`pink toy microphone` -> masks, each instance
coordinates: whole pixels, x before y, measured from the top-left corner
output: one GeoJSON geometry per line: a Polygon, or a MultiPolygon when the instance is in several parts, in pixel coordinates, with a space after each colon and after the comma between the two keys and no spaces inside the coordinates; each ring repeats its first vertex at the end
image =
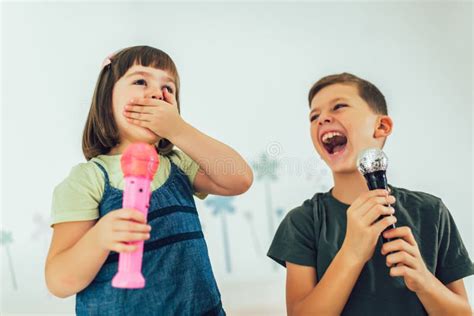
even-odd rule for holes
{"type": "MultiPolygon", "coordinates": [[[[136,143],[127,147],[122,156],[121,161],[121,167],[124,175],[125,183],[125,187],[123,195],[123,208],[130,208],[135,209],[146,216],[148,211],[150,197],[151,193],[150,189],[150,185],[158,168],[159,162],[159,157],[154,147],[144,143],[136,143]]],[[[145,285],[145,280],[141,272],[144,241],[132,242],[139,247],[132,253],[119,253],[118,270],[112,281],[112,286],[117,288],[134,289],[143,288],[145,285]]]]}

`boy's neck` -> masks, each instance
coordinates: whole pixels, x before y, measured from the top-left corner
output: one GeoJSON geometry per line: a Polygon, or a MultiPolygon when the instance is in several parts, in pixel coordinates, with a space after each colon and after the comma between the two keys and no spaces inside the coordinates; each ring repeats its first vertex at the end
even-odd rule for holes
{"type": "Polygon", "coordinates": [[[361,194],[368,191],[368,188],[365,179],[357,170],[351,173],[341,173],[333,174],[334,186],[332,190],[332,194],[334,198],[345,204],[351,205],[361,194]]]}

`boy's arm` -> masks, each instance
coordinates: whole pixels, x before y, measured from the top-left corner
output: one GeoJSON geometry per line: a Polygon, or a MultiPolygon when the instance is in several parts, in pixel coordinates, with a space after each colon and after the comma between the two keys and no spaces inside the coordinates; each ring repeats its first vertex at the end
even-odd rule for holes
{"type": "Polygon", "coordinates": [[[316,273],[313,268],[306,268],[290,264],[287,268],[287,307],[289,315],[340,315],[366,262],[372,257],[377,242],[382,231],[392,224],[396,222],[396,218],[392,216],[384,216],[381,220],[376,221],[380,216],[393,214],[394,210],[384,205],[395,203],[395,198],[389,195],[386,190],[375,190],[365,192],[358,197],[347,210],[347,227],[344,241],[340,249],[325,272],[321,280],[317,281],[316,273]]]}
{"type": "Polygon", "coordinates": [[[386,258],[387,264],[390,268],[390,275],[393,277],[403,277],[406,285],[411,291],[415,292],[429,315],[471,315],[472,311],[469,304],[462,279],[450,283],[446,286],[431,273],[427,268],[422,257],[416,241],[410,228],[405,226],[400,227],[384,232],[384,238],[395,239],[390,242],[384,244],[382,248],[382,254],[389,254],[386,258]]]}
{"type": "Polygon", "coordinates": [[[287,311],[288,315],[292,316],[303,315],[340,315],[359,276],[364,265],[365,264],[351,257],[341,248],[329,266],[321,280],[318,282],[315,268],[298,265],[287,262],[287,274],[286,289],[287,311]]]}
{"type": "Polygon", "coordinates": [[[251,185],[253,181],[253,174],[251,169],[242,157],[234,150],[228,146],[206,135],[187,123],[183,121],[178,131],[173,137],[170,137],[170,141],[178,147],[199,165],[200,169],[197,173],[194,182],[194,187],[197,192],[207,193],[221,195],[235,195],[244,193],[251,185]]]}
{"type": "Polygon", "coordinates": [[[416,293],[429,315],[472,315],[472,311],[468,302],[467,294],[465,289],[463,280],[458,280],[449,284],[445,285],[436,278],[435,276],[431,275],[431,282],[427,285],[425,289],[416,293]]]}

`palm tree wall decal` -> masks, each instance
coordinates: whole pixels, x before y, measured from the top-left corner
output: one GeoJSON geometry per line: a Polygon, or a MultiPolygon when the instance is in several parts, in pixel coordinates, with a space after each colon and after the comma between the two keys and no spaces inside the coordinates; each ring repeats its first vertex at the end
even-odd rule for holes
{"type": "Polygon", "coordinates": [[[265,197],[267,214],[268,228],[269,240],[272,240],[274,233],[274,226],[273,211],[271,191],[270,184],[278,179],[276,172],[279,165],[278,161],[269,157],[267,153],[263,153],[258,161],[253,163],[252,165],[257,175],[257,181],[263,181],[264,185],[265,193],[265,197]]]}
{"type": "Polygon", "coordinates": [[[3,228],[0,232],[0,243],[5,249],[7,256],[8,263],[11,277],[12,281],[12,285],[14,290],[17,290],[17,283],[16,281],[14,269],[11,256],[9,245],[13,243],[12,233],[8,231],[4,231],[3,228]]]}
{"type": "Polygon", "coordinates": [[[38,213],[35,213],[33,217],[33,221],[36,227],[35,226],[35,230],[31,235],[31,239],[35,241],[40,241],[44,249],[48,250],[48,245],[51,233],[51,228],[49,223],[47,219],[45,219],[41,213],[37,212],[38,213]]]}
{"type": "Polygon", "coordinates": [[[285,211],[284,209],[280,207],[281,208],[277,208],[275,212],[279,221],[282,222],[280,221],[284,219],[283,218],[285,215],[285,211]]]}
{"type": "Polygon", "coordinates": [[[213,209],[213,216],[220,216],[223,232],[223,236],[224,250],[226,271],[231,274],[231,262],[229,244],[228,230],[226,218],[228,214],[234,213],[236,208],[232,205],[233,197],[226,197],[216,196],[206,200],[206,206],[207,206],[213,209]]]}
{"type": "Polygon", "coordinates": [[[252,215],[251,211],[246,211],[245,213],[244,211],[244,216],[248,223],[251,234],[252,239],[255,251],[257,256],[261,255],[263,254],[257,234],[253,221],[253,213],[252,215]]]}

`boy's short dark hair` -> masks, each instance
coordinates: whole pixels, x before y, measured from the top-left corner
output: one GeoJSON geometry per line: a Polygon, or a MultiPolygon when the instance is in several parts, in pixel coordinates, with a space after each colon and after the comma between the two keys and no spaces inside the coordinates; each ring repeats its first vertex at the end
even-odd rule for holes
{"type": "Polygon", "coordinates": [[[309,92],[308,99],[310,107],[313,99],[318,92],[329,85],[338,84],[347,84],[355,86],[358,90],[359,95],[369,106],[376,114],[388,115],[387,105],[384,96],[377,87],[368,81],[349,73],[340,73],[342,74],[337,74],[326,76],[318,80],[311,88],[309,92]]]}

